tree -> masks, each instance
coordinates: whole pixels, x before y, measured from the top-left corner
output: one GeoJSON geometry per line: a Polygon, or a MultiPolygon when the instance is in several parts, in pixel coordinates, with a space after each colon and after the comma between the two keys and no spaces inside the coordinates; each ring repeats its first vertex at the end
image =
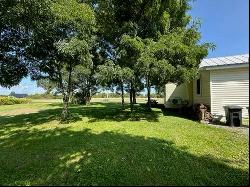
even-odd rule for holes
{"type": "Polygon", "coordinates": [[[90,1],[96,12],[98,25],[100,25],[99,30],[99,34],[107,44],[106,46],[106,50],[110,59],[112,60],[114,64],[118,65],[123,68],[126,67],[130,69],[134,76],[131,78],[129,91],[130,93],[131,110],[133,108],[133,104],[135,101],[136,92],[142,89],[142,82],[140,69],[136,67],[138,60],[142,55],[144,44],[144,40],[158,41],[161,36],[178,28],[184,28],[189,24],[191,17],[186,13],[190,7],[187,0],[170,0],[166,1],[158,0],[151,1],[145,0],[135,0],[131,1],[115,0],[104,1],[100,0],[93,1],[90,1]]]}
{"type": "Polygon", "coordinates": [[[136,96],[136,92],[141,81],[138,77],[139,73],[136,68],[136,65],[137,59],[140,57],[142,50],[143,52],[144,44],[141,38],[139,37],[131,37],[127,35],[123,35],[120,45],[118,49],[119,51],[119,55],[120,59],[119,60],[122,67],[129,69],[129,70],[131,73],[130,82],[129,82],[130,102],[130,107],[132,112],[133,110],[133,106],[136,101],[135,102],[136,96]]]}
{"type": "Polygon", "coordinates": [[[82,104],[89,104],[92,97],[94,95],[98,92],[99,87],[98,82],[96,75],[96,71],[98,70],[98,66],[102,65],[105,63],[105,59],[107,58],[103,57],[106,55],[103,46],[104,44],[100,37],[99,38],[96,34],[95,41],[95,42],[90,52],[92,56],[92,62],[86,69],[86,66],[79,69],[77,70],[79,71],[75,86],[77,90],[77,92],[75,95],[76,99],[82,104]]]}
{"type": "Polygon", "coordinates": [[[46,91],[45,94],[51,94],[51,92],[57,88],[57,84],[54,82],[53,82],[48,79],[41,79],[37,81],[37,86],[40,87],[41,87],[46,91]]]}
{"type": "Polygon", "coordinates": [[[31,30],[38,20],[41,22],[43,21],[44,17],[43,15],[47,8],[46,3],[47,5],[47,0],[40,0],[18,1],[0,0],[0,44],[0,85],[4,87],[10,87],[16,85],[20,82],[22,78],[28,76],[28,63],[25,57],[26,49],[29,44],[31,37],[31,30]]]}
{"type": "Polygon", "coordinates": [[[118,87],[121,91],[122,109],[125,109],[124,102],[124,85],[129,84],[133,75],[130,69],[128,68],[123,68],[118,65],[115,65],[112,61],[108,61],[103,65],[98,66],[98,70],[96,74],[99,84],[103,86],[104,87],[112,87],[112,85],[114,85],[118,87]]]}
{"type": "Polygon", "coordinates": [[[198,28],[199,23],[192,23],[192,18],[187,13],[191,8],[188,0],[170,0],[166,1],[158,0],[151,1],[145,0],[141,0],[125,1],[119,0],[99,1],[95,1],[97,15],[101,17],[97,19],[102,25],[101,33],[103,37],[109,44],[108,50],[112,57],[111,58],[114,64],[118,64],[121,68],[128,67],[133,75],[130,82],[130,95],[131,111],[133,107],[136,83],[138,85],[144,81],[148,92],[148,103],[150,109],[150,94],[152,86],[160,87],[170,81],[179,84],[194,78],[197,72],[200,60],[206,56],[209,48],[213,47],[210,43],[199,44],[200,36],[198,28]]]}
{"type": "Polygon", "coordinates": [[[215,48],[211,43],[198,44],[200,39],[200,35],[197,25],[193,25],[189,28],[178,28],[161,36],[158,41],[149,41],[144,50],[137,64],[137,68],[139,68],[142,76],[146,81],[147,92],[148,98],[148,106],[151,110],[150,91],[152,86],[162,87],[169,82],[179,84],[193,80],[197,75],[199,65],[201,60],[206,57],[210,48],[215,48]]]}
{"type": "MultiPolygon", "coordinates": [[[[117,86],[117,90],[121,90],[122,107],[122,109],[125,109],[124,102],[125,104],[124,100],[125,86],[125,85],[129,85],[129,84],[131,81],[133,77],[133,73],[130,68],[126,68],[128,67],[123,68],[119,66],[117,66],[116,77],[117,86]]],[[[130,103],[131,105],[131,100],[130,103]]],[[[132,107],[131,108],[132,110],[132,107]]]]}
{"type": "Polygon", "coordinates": [[[62,93],[64,106],[62,117],[64,121],[68,116],[68,106],[73,95],[77,93],[89,102],[91,97],[97,90],[98,84],[111,87],[116,86],[122,90],[122,106],[124,106],[124,90],[128,90],[130,94],[130,101],[131,111],[133,111],[133,105],[136,101],[136,93],[142,90],[143,86],[147,87],[149,108],[150,104],[151,87],[154,86],[158,88],[169,82],[180,84],[195,77],[201,59],[206,56],[209,48],[214,47],[208,43],[200,44],[200,35],[197,24],[192,22],[191,16],[186,13],[191,8],[188,0],[134,0],[130,1],[118,0],[49,0],[9,1],[5,0],[0,2],[1,14],[0,29],[1,33],[0,60],[0,85],[8,87],[19,83],[22,78],[30,74],[33,80],[44,80],[49,81],[43,86],[47,86],[51,83],[55,83],[57,90],[62,93]]]}
{"type": "MultiPolygon", "coordinates": [[[[141,2],[136,0],[134,1],[127,1],[115,0],[105,1],[97,0],[95,1],[90,1],[96,12],[97,18],[97,22],[99,26],[98,33],[100,37],[106,45],[104,45],[106,53],[106,58],[122,68],[130,68],[130,72],[133,72],[133,76],[130,80],[130,89],[128,89],[130,93],[131,109],[135,100],[135,92],[141,88],[138,77],[133,70],[135,62],[133,61],[125,61],[125,57],[119,54],[122,49],[123,37],[125,35],[134,35],[137,30],[134,23],[134,14],[139,15],[140,6],[141,2]]],[[[123,84],[121,87],[124,88],[123,84]]]]}
{"type": "Polygon", "coordinates": [[[75,88],[74,86],[77,81],[77,77],[81,74],[81,70],[85,69],[91,66],[92,62],[92,57],[90,51],[92,47],[94,39],[94,30],[95,20],[93,11],[86,3],[80,3],[75,0],[59,0],[57,1],[52,1],[48,4],[49,9],[46,13],[47,20],[43,22],[38,22],[34,30],[33,29],[32,45],[29,46],[28,50],[29,59],[31,63],[30,68],[30,72],[32,79],[37,80],[46,78],[53,82],[56,82],[63,96],[63,103],[64,105],[62,113],[62,120],[66,120],[69,116],[68,109],[69,102],[71,99],[75,88]]]}
{"type": "Polygon", "coordinates": [[[8,95],[12,96],[15,96],[16,93],[13,91],[10,91],[12,92],[8,95]]]}
{"type": "MultiPolygon", "coordinates": [[[[76,93],[74,93],[74,98],[76,99],[76,103],[81,104],[89,104],[92,97],[94,95],[98,92],[98,88],[97,81],[95,76],[96,66],[94,65],[92,66],[92,65],[89,67],[80,67],[75,71],[77,72],[76,75],[73,86],[76,91],[76,93]]],[[[94,60],[93,63],[93,64],[95,64],[94,60]]]]}

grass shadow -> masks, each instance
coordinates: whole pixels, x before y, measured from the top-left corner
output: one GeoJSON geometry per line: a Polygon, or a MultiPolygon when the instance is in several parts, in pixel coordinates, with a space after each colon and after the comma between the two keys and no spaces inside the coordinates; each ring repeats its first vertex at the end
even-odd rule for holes
{"type": "MultiPolygon", "coordinates": [[[[144,107],[139,105],[135,105],[135,108],[133,113],[130,112],[128,104],[125,106],[125,110],[122,110],[119,104],[115,103],[93,103],[87,106],[73,105],[69,106],[70,118],[66,122],[62,122],[67,124],[73,122],[80,121],[84,117],[88,117],[88,122],[107,121],[114,121],[118,122],[125,121],[139,121],[143,120],[151,122],[158,122],[161,111],[149,111],[144,107]]],[[[23,114],[11,116],[0,116],[0,129],[4,127],[11,126],[12,128],[15,124],[17,126],[24,125],[36,125],[50,122],[55,120],[59,121],[60,119],[62,108],[62,104],[58,103],[52,103],[47,105],[50,106],[56,107],[58,108],[47,109],[41,110],[35,113],[23,114]]]]}
{"type": "Polygon", "coordinates": [[[107,185],[111,186],[116,185],[217,185],[248,185],[248,172],[243,170],[231,167],[223,160],[217,159],[211,156],[196,156],[187,152],[184,148],[176,146],[173,142],[154,138],[146,138],[142,136],[133,136],[119,132],[108,132],[94,133],[89,129],[85,129],[81,131],[73,131],[68,128],[60,128],[62,129],[41,131],[37,130],[25,130],[2,139],[0,145],[0,185],[107,185]]]}
{"type": "Polygon", "coordinates": [[[196,122],[200,122],[197,120],[196,120],[188,114],[182,113],[184,112],[179,109],[172,109],[166,108],[161,106],[161,110],[163,115],[166,116],[171,116],[183,118],[189,120],[196,122]]]}

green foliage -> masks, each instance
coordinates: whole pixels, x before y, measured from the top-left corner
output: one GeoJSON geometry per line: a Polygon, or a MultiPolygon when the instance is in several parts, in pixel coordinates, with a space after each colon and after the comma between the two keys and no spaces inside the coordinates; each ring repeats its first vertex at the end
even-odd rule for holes
{"type": "Polygon", "coordinates": [[[77,104],[84,105],[89,104],[90,100],[89,96],[90,97],[88,90],[81,90],[77,92],[76,92],[73,97],[71,101],[72,103],[77,104]]]}
{"type": "Polygon", "coordinates": [[[46,24],[50,14],[49,5],[51,1],[49,0],[32,0],[26,1],[22,0],[20,1],[0,0],[0,31],[1,35],[0,42],[0,85],[6,87],[10,87],[16,85],[20,82],[22,78],[28,76],[28,69],[29,63],[27,60],[27,46],[32,45],[31,41],[33,30],[37,28],[46,28],[46,24]]]}
{"type": "Polygon", "coordinates": [[[162,86],[168,82],[171,82],[180,84],[184,82],[188,82],[195,78],[197,74],[199,65],[201,60],[208,54],[208,50],[214,46],[208,43],[202,44],[197,44],[200,38],[200,35],[196,29],[197,28],[190,28],[188,29],[178,29],[175,31],[161,36],[157,42],[148,40],[144,51],[143,51],[141,56],[138,60],[137,67],[143,77],[150,79],[152,85],[158,86],[162,86]],[[191,38],[191,32],[193,36],[191,38]]]}
{"type": "Polygon", "coordinates": [[[52,8],[51,8],[57,18],[57,22],[62,25],[66,24],[68,25],[72,25],[72,24],[77,27],[77,31],[84,31],[86,32],[87,30],[91,31],[90,27],[95,23],[95,18],[92,9],[87,4],[83,3],[79,3],[78,1],[74,0],[58,0],[53,3],[52,8]]]}
{"type": "Polygon", "coordinates": [[[139,37],[132,37],[128,35],[123,35],[122,38],[121,43],[119,49],[120,47],[120,57],[122,61],[129,60],[130,62],[131,63],[136,62],[137,58],[141,55],[141,53],[145,47],[143,42],[141,38],[139,37]]]}
{"type": "Polygon", "coordinates": [[[27,46],[27,55],[30,62],[31,60],[30,69],[31,69],[30,74],[33,80],[48,79],[48,81],[55,83],[55,85],[57,92],[62,93],[65,106],[63,113],[63,118],[67,118],[67,109],[69,101],[77,87],[77,84],[81,81],[82,75],[91,70],[93,66],[91,51],[94,45],[95,37],[94,35],[95,31],[95,20],[94,13],[89,5],[80,2],[76,0],[60,0],[56,1],[51,1],[47,4],[48,10],[44,12],[44,17],[48,18],[42,21],[38,20],[36,26],[32,31],[31,45],[27,46]]]}
{"type": "Polygon", "coordinates": [[[42,87],[45,91],[46,89],[46,94],[49,94],[58,87],[56,82],[53,82],[48,79],[39,79],[41,80],[37,80],[37,86],[40,87],[42,87]]]}
{"type": "Polygon", "coordinates": [[[100,84],[105,87],[106,86],[108,87],[112,85],[112,83],[114,83],[118,85],[121,83],[128,83],[132,78],[133,74],[130,68],[124,67],[126,68],[122,68],[118,65],[116,65],[110,61],[109,61],[102,65],[98,66],[96,76],[99,83],[100,84]]]}
{"type": "Polygon", "coordinates": [[[10,105],[19,104],[30,103],[31,101],[30,99],[24,98],[16,98],[12,96],[5,96],[7,97],[0,96],[0,105],[10,105]]]}
{"type": "Polygon", "coordinates": [[[105,70],[104,65],[100,67],[104,73],[103,82],[111,85],[118,80],[112,78],[114,69],[110,64],[118,65],[122,68],[129,68],[131,73],[129,86],[127,90],[131,93],[141,91],[143,86],[146,79],[148,91],[153,86],[159,87],[169,82],[180,84],[195,78],[198,70],[198,66],[201,60],[206,57],[209,49],[215,47],[208,43],[199,44],[200,40],[199,26],[200,22],[192,20],[191,16],[186,13],[191,9],[189,0],[181,0],[177,1],[173,0],[164,1],[158,0],[153,1],[143,0],[124,1],[122,0],[114,0],[106,1],[97,0],[89,1],[96,13],[97,22],[100,26],[98,30],[104,41],[108,44],[105,48],[108,54],[109,63],[105,70]]]}
{"type": "Polygon", "coordinates": [[[118,0],[88,0],[84,1],[72,0],[51,0],[9,1],[3,0],[0,4],[2,8],[0,28],[2,33],[0,51],[0,85],[9,86],[17,84],[21,79],[29,73],[34,80],[47,79],[47,83],[42,84],[50,90],[53,86],[62,95],[66,104],[75,92],[84,93],[86,92],[89,98],[96,92],[99,85],[107,87],[118,86],[122,93],[126,90],[130,92],[131,96],[135,97],[136,93],[147,87],[149,93],[152,86],[159,88],[168,82],[180,84],[195,79],[200,61],[207,56],[209,49],[215,47],[209,43],[200,43],[201,35],[199,31],[200,22],[191,18],[187,11],[191,9],[189,0],[169,0],[165,1],[159,0],[134,0],[130,1],[118,0]],[[19,69],[18,73],[13,73],[19,69]]]}

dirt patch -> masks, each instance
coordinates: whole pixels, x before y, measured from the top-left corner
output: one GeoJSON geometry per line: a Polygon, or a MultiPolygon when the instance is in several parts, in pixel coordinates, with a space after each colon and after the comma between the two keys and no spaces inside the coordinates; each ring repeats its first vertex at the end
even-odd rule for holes
{"type": "Polygon", "coordinates": [[[0,116],[11,116],[9,115],[13,116],[23,114],[35,113],[39,111],[40,111],[40,109],[30,108],[18,108],[20,109],[15,109],[7,111],[0,112],[0,116]]]}

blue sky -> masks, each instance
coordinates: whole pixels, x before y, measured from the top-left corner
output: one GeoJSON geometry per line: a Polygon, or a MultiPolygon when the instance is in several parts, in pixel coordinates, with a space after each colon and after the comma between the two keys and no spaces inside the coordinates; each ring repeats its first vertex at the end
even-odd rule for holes
{"type": "MultiPolygon", "coordinates": [[[[197,0],[192,3],[192,9],[190,12],[193,18],[200,18],[202,23],[200,30],[202,34],[202,42],[211,42],[215,44],[217,48],[213,51],[210,51],[208,57],[213,57],[234,55],[243,54],[249,53],[249,12],[249,0],[197,0]]],[[[19,85],[8,89],[0,87],[0,94],[8,94],[12,91],[15,91],[17,93],[24,93],[31,94],[38,93],[42,93],[45,91],[43,89],[36,86],[36,82],[31,81],[30,78],[24,78],[19,85]]]]}
{"type": "Polygon", "coordinates": [[[209,53],[208,57],[212,57],[225,56],[249,53],[249,7],[249,0],[196,0],[192,5],[192,9],[189,13],[194,17],[200,17],[202,24],[200,30],[202,34],[202,41],[206,41],[214,43],[216,45],[216,49],[209,53]]]}
{"type": "Polygon", "coordinates": [[[31,81],[31,80],[28,76],[28,78],[23,79],[20,83],[19,85],[12,87],[9,89],[0,87],[0,95],[9,95],[11,91],[14,91],[16,93],[25,93],[30,95],[31,94],[39,93],[43,93],[46,91],[43,88],[39,87],[38,88],[35,81],[31,81]]]}

